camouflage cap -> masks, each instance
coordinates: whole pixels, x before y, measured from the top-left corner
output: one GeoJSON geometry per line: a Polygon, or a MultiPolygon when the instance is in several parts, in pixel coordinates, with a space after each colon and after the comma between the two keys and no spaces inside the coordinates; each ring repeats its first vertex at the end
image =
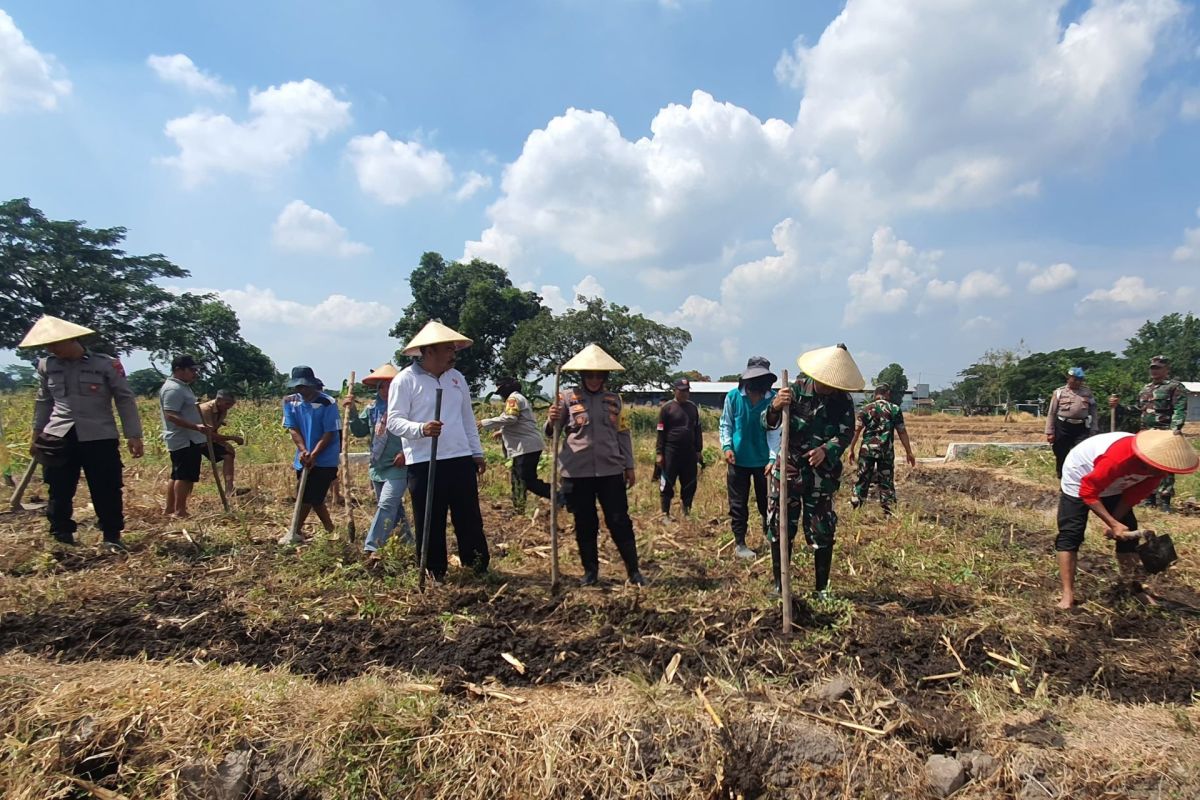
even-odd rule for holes
{"type": "Polygon", "coordinates": [[[1155,355],[1150,360],[1150,366],[1153,367],[1158,366],[1169,367],[1170,363],[1170,359],[1163,355],[1155,355]]]}

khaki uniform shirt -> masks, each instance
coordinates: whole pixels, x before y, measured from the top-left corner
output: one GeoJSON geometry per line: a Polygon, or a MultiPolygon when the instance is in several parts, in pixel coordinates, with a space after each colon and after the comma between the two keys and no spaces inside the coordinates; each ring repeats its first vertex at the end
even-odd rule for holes
{"type": "Polygon", "coordinates": [[[1081,420],[1083,425],[1087,426],[1092,435],[1098,433],[1098,416],[1096,412],[1096,400],[1090,389],[1083,385],[1077,390],[1073,390],[1065,385],[1054,391],[1047,413],[1046,434],[1053,434],[1055,424],[1058,419],[1069,420],[1081,420]]]}
{"type": "Polygon", "coordinates": [[[543,441],[529,401],[519,392],[513,392],[506,398],[503,413],[496,417],[481,420],[480,424],[484,430],[499,429],[508,457],[512,458],[518,456],[539,453],[543,450],[543,441]]]}
{"type": "MultiPolygon", "coordinates": [[[[563,442],[558,456],[562,476],[566,478],[604,477],[622,474],[625,470],[634,468],[632,439],[619,394],[606,391],[592,394],[581,386],[562,393],[558,399],[560,420],[565,420],[563,442]]],[[[553,432],[547,424],[547,436],[553,432]]]]}
{"type": "Polygon", "coordinates": [[[199,405],[203,423],[211,428],[215,430],[224,425],[227,417],[229,409],[220,409],[217,404],[217,400],[214,399],[209,401],[204,402],[199,405]]]}
{"type": "Polygon", "coordinates": [[[34,407],[33,433],[35,437],[42,432],[63,438],[73,428],[79,441],[90,441],[119,438],[113,412],[114,401],[127,439],[142,438],[142,427],[135,400],[119,361],[111,356],[86,350],[79,360],[64,360],[51,355],[39,360],[37,367],[40,383],[34,407]]]}

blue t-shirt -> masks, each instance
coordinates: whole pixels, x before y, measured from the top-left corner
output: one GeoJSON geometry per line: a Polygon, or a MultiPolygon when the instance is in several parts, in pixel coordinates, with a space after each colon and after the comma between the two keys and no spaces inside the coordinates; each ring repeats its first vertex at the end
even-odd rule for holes
{"type": "MultiPolygon", "coordinates": [[[[340,417],[336,403],[328,394],[318,393],[311,402],[306,402],[299,393],[285,397],[283,404],[283,424],[285,428],[299,430],[307,449],[311,451],[324,434],[331,431],[335,433],[332,440],[318,455],[314,465],[318,467],[335,467],[339,465],[341,445],[340,436],[340,417]]],[[[295,469],[301,469],[298,452],[293,463],[295,469]]]]}

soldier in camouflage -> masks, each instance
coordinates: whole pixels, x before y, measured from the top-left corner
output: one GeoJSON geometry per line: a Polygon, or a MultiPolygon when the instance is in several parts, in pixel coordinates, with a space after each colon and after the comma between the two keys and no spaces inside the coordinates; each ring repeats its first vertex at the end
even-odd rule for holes
{"type": "MultiPolygon", "coordinates": [[[[1169,377],[1170,361],[1166,356],[1158,355],[1150,359],[1150,382],[1143,387],[1137,398],[1137,408],[1140,413],[1140,424],[1142,429],[1172,430],[1182,432],[1186,417],[1187,393],[1180,382],[1169,377]]],[[[1155,493],[1147,498],[1146,505],[1153,507],[1157,505],[1163,512],[1170,513],[1175,484],[1174,474],[1167,474],[1160,483],[1155,493]]]]}
{"type": "Polygon", "coordinates": [[[907,463],[914,467],[916,462],[906,428],[901,408],[890,401],[891,387],[885,383],[875,387],[873,400],[865,405],[859,414],[859,425],[849,449],[849,462],[854,465],[856,449],[858,453],[858,470],[857,479],[850,502],[852,507],[857,508],[862,505],[873,482],[878,485],[879,497],[884,514],[890,516],[896,497],[894,478],[894,442],[898,435],[905,449],[907,463]],[[861,436],[861,450],[856,447],[861,436]]]}
{"type": "MultiPolygon", "coordinates": [[[[814,553],[815,587],[817,596],[824,596],[828,584],[838,518],[834,508],[834,496],[839,487],[842,473],[841,459],[852,438],[855,426],[853,401],[844,386],[855,383],[861,389],[863,379],[843,345],[805,353],[800,360],[801,370],[793,384],[780,390],[762,416],[763,427],[773,431],[781,426],[783,408],[790,406],[790,425],[786,472],[788,483],[787,527],[790,547],[802,522],[806,541],[814,553]],[[813,354],[823,354],[815,360],[808,358],[813,354]],[[840,349],[840,355],[827,352],[840,349]],[[805,366],[817,374],[806,373],[805,366]]],[[[767,534],[771,544],[776,592],[781,590],[779,534],[780,473],[776,453],[771,453],[772,470],[769,493],[767,534]]]]}

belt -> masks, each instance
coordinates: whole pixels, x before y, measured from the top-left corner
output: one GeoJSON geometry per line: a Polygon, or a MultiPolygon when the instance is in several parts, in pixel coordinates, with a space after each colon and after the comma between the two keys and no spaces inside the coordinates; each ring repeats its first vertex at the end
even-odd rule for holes
{"type": "Polygon", "coordinates": [[[1079,425],[1083,424],[1088,421],[1085,419],[1077,419],[1065,418],[1061,416],[1058,416],[1057,419],[1062,422],[1070,424],[1074,424],[1079,425]]]}

